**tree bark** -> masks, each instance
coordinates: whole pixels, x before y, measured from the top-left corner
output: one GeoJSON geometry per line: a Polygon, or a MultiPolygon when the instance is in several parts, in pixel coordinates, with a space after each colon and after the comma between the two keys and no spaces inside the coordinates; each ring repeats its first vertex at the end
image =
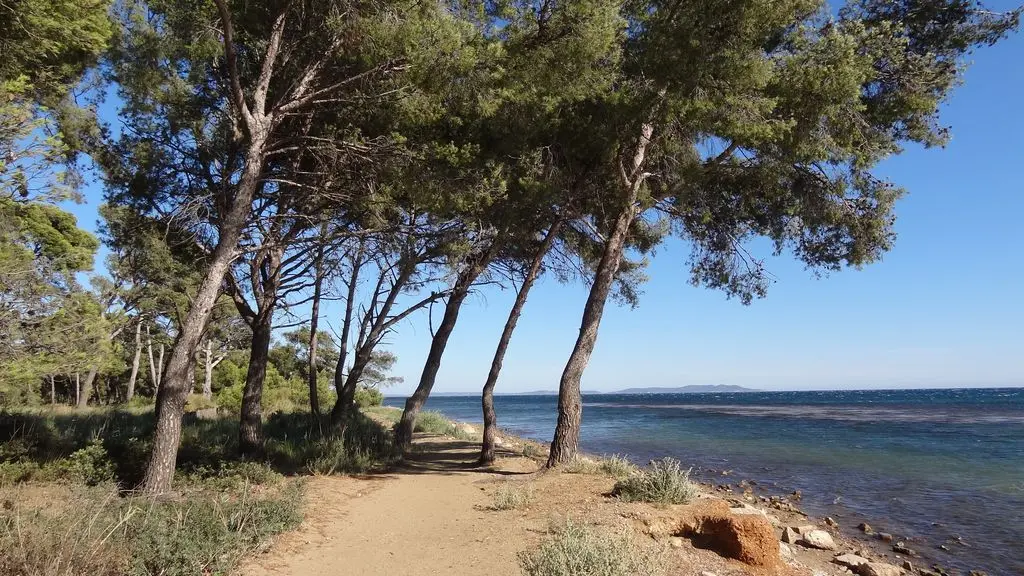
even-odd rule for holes
{"type": "Polygon", "coordinates": [[[52,374],[49,376],[50,386],[50,404],[53,405],[56,403],[55,398],[56,394],[55,393],[55,378],[52,374]]]}
{"type": "Polygon", "coordinates": [[[156,385],[156,392],[158,392],[163,382],[164,374],[164,357],[165,347],[162,342],[159,347],[159,351],[157,365],[155,387],[156,385]]]}
{"type": "Polygon", "coordinates": [[[448,340],[455,327],[461,306],[477,278],[487,267],[496,248],[496,243],[476,258],[460,273],[447,302],[442,320],[432,339],[430,350],[417,387],[413,394],[407,399],[401,419],[395,433],[397,445],[403,451],[407,450],[411,444],[416,416],[429,396],[435,381],[448,340]]]}
{"type": "Polygon", "coordinates": [[[352,273],[347,286],[346,304],[340,338],[339,355],[334,374],[334,381],[336,396],[336,400],[331,412],[331,427],[337,430],[342,426],[350,406],[349,402],[345,397],[346,382],[345,369],[350,335],[359,273],[362,266],[362,259],[365,248],[365,241],[360,239],[359,247],[356,253],[352,258],[352,273]]]}
{"type": "Polygon", "coordinates": [[[479,461],[481,465],[492,465],[495,458],[494,449],[495,437],[497,429],[497,419],[493,401],[493,392],[499,376],[510,340],[526,302],[531,288],[540,272],[543,262],[562,226],[563,222],[560,218],[551,226],[537,251],[524,279],[508,317],[498,343],[486,381],[483,387],[481,399],[484,425],[483,437],[479,461]]]}
{"type": "Polygon", "coordinates": [[[646,177],[642,172],[646,156],[646,151],[653,134],[653,124],[646,123],[642,126],[628,174],[623,168],[621,184],[625,191],[623,204],[612,231],[606,242],[584,310],[579,335],[560,379],[557,423],[546,467],[551,468],[570,461],[577,455],[582,411],[580,387],[583,372],[592,354],[596,341],[604,307],[621,263],[630,228],[639,211],[637,204],[640,190],[646,177]]]}
{"type": "MultiPolygon", "coordinates": [[[[323,264],[323,247],[321,244],[317,250],[314,272],[314,291],[311,305],[310,332],[308,347],[308,380],[311,415],[315,422],[320,423],[320,410],[318,394],[318,372],[317,368],[319,308],[322,295],[322,285],[324,277],[323,264]]],[[[322,228],[321,235],[326,236],[326,230],[322,228]]]]}
{"type": "Polygon", "coordinates": [[[205,347],[204,376],[204,380],[202,392],[203,396],[206,400],[212,399],[212,377],[214,366],[212,350],[212,342],[208,337],[205,347]]]}
{"type": "Polygon", "coordinates": [[[75,376],[75,400],[76,404],[77,404],[81,395],[81,390],[80,373],[76,371],[75,376]]]}
{"type": "Polygon", "coordinates": [[[139,371],[142,347],[141,342],[141,329],[142,325],[141,320],[136,324],[135,335],[135,348],[129,381],[127,382],[126,401],[130,402],[134,396],[137,377],[139,371]]]}
{"type": "Polygon", "coordinates": [[[221,217],[218,242],[210,257],[209,265],[180,330],[169,359],[156,399],[156,425],[151,456],[141,489],[150,495],[168,492],[171,486],[181,434],[182,417],[188,392],[187,383],[188,365],[202,336],[213,309],[224,278],[233,259],[244,226],[251,212],[253,196],[258,185],[264,158],[263,149],[268,127],[265,123],[254,123],[255,130],[250,133],[250,146],[245,162],[245,166],[229,208],[221,217]]]}
{"type": "Polygon", "coordinates": [[[241,456],[249,458],[261,456],[263,451],[262,416],[261,402],[271,339],[272,325],[272,306],[265,314],[261,313],[254,324],[250,355],[242,401],[239,437],[239,447],[241,456]]]}
{"type": "Polygon", "coordinates": [[[94,381],[98,371],[98,366],[96,365],[91,366],[86,378],[81,388],[78,398],[77,407],[80,408],[85,408],[92,393],[94,381]]]}

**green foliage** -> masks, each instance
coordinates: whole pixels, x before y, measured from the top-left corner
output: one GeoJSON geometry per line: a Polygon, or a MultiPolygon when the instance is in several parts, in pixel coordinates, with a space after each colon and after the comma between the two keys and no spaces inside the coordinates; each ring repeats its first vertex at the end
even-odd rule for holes
{"type": "Polygon", "coordinates": [[[245,489],[231,496],[216,493],[196,492],[181,500],[158,501],[119,497],[116,489],[106,484],[88,489],[77,488],[62,496],[57,506],[29,505],[23,495],[32,493],[30,488],[20,488],[0,494],[6,506],[0,511],[0,572],[24,574],[171,575],[223,573],[231,569],[241,557],[255,549],[273,535],[296,527],[302,519],[301,489],[294,481],[279,489],[254,493],[245,489]]]}
{"type": "Polygon", "coordinates": [[[382,392],[375,387],[359,386],[356,391],[354,400],[356,405],[360,408],[379,406],[383,404],[384,396],[382,392]]]}
{"type": "Polygon", "coordinates": [[[439,412],[433,411],[422,411],[417,414],[414,427],[414,432],[421,432],[430,434],[445,435],[451,435],[456,427],[449,419],[439,412]]]}
{"type": "Polygon", "coordinates": [[[665,458],[659,461],[652,461],[649,466],[617,482],[613,490],[614,495],[626,502],[647,502],[663,504],[686,504],[699,494],[699,487],[689,479],[690,470],[683,470],[679,461],[671,458],[665,458]]]}
{"type": "Polygon", "coordinates": [[[605,533],[572,521],[566,521],[565,525],[555,529],[554,534],[542,543],[536,550],[521,552],[519,558],[521,568],[525,576],[632,576],[641,574],[654,576],[664,572],[664,559],[658,551],[646,548],[634,540],[628,533],[614,534],[605,533]]]}

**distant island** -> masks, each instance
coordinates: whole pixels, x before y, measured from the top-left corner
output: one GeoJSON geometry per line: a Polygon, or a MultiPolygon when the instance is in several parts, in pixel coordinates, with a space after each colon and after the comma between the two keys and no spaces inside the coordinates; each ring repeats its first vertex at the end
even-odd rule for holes
{"type": "Polygon", "coordinates": [[[689,385],[680,387],[652,387],[630,388],[613,392],[615,394],[666,394],[689,393],[725,393],[748,392],[757,392],[760,390],[733,385],[689,385]]]}

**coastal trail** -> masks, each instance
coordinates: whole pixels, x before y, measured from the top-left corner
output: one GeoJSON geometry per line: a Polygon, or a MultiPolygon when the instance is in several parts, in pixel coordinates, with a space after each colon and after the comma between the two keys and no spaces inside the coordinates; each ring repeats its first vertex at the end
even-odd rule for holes
{"type": "Polygon", "coordinates": [[[516,553],[528,547],[523,538],[530,533],[518,518],[497,521],[494,512],[487,509],[491,502],[487,489],[503,478],[529,474],[538,466],[527,458],[504,459],[501,471],[477,469],[478,443],[426,435],[417,435],[413,451],[401,466],[385,474],[352,477],[320,476],[307,481],[307,520],[299,530],[281,536],[267,553],[255,557],[239,573],[263,576],[308,575],[417,575],[462,574],[519,575],[516,553]]]}

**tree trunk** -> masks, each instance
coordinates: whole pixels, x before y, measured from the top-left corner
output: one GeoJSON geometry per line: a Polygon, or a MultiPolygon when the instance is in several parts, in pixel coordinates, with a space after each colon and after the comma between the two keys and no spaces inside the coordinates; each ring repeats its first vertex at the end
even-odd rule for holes
{"type": "Polygon", "coordinates": [[[497,429],[497,419],[493,402],[493,391],[499,376],[510,340],[526,302],[529,292],[541,269],[543,262],[562,226],[562,221],[560,218],[552,225],[537,251],[524,279],[508,317],[498,343],[486,381],[482,391],[482,406],[484,426],[483,437],[479,461],[481,465],[492,465],[495,458],[494,449],[495,437],[497,429]]]}
{"type": "Polygon", "coordinates": [[[212,347],[212,341],[208,338],[206,342],[205,349],[204,376],[204,380],[202,392],[203,396],[206,400],[212,400],[212,376],[215,365],[213,360],[212,347]]]}
{"type": "Polygon", "coordinates": [[[53,405],[56,403],[55,398],[56,394],[55,393],[55,378],[52,374],[49,376],[50,384],[50,404],[53,405]]]}
{"type": "Polygon", "coordinates": [[[221,217],[218,242],[209,259],[209,264],[184,321],[181,326],[156,397],[155,429],[152,452],[142,486],[145,493],[156,494],[167,492],[171,487],[180,439],[183,412],[188,392],[186,377],[189,363],[203,334],[228,269],[234,257],[241,233],[251,211],[253,198],[263,166],[263,146],[266,136],[266,125],[256,122],[257,130],[253,131],[244,169],[228,209],[221,217]]]}
{"type": "Polygon", "coordinates": [[[75,403],[77,404],[81,396],[81,392],[80,373],[76,371],[75,376],[75,403]]]}
{"type": "Polygon", "coordinates": [[[153,386],[154,398],[158,389],[158,378],[156,365],[154,359],[151,335],[149,326],[147,324],[146,329],[146,341],[148,362],[152,388],[153,386]]]}
{"type": "Polygon", "coordinates": [[[92,393],[94,381],[98,371],[98,365],[92,365],[79,393],[77,405],[78,408],[85,408],[92,393]]]}
{"type": "Polygon", "coordinates": [[[240,454],[245,458],[260,457],[263,451],[262,416],[261,402],[271,339],[273,305],[269,309],[260,313],[253,325],[253,331],[249,362],[243,394],[241,410],[239,445],[240,454]]]}
{"type": "MultiPolygon", "coordinates": [[[[319,307],[322,294],[323,273],[323,248],[321,244],[317,250],[314,272],[314,291],[311,305],[310,332],[308,347],[308,363],[307,372],[311,415],[315,422],[320,423],[320,411],[318,393],[318,371],[317,367],[319,307]]],[[[321,235],[326,236],[326,228],[321,228],[321,235]]]]}
{"type": "Polygon", "coordinates": [[[357,252],[351,260],[352,264],[352,274],[347,287],[346,305],[340,337],[339,354],[334,376],[334,381],[336,396],[336,400],[331,412],[331,426],[337,431],[344,423],[350,405],[344,394],[347,383],[345,375],[345,363],[347,359],[348,344],[350,336],[358,278],[362,263],[362,258],[365,247],[365,241],[361,239],[357,252]]]}
{"type": "Polygon", "coordinates": [[[159,347],[159,350],[155,384],[157,394],[163,382],[164,374],[164,357],[165,347],[162,342],[159,347]]]}
{"type": "Polygon", "coordinates": [[[486,252],[475,259],[460,274],[450,295],[440,324],[432,340],[430,350],[422,372],[420,381],[414,393],[407,399],[403,414],[395,433],[397,445],[403,451],[407,450],[411,444],[416,416],[427,399],[434,384],[448,340],[456,324],[461,306],[477,278],[489,264],[496,245],[492,245],[486,252]]]}
{"type": "Polygon", "coordinates": [[[127,382],[126,401],[130,402],[134,396],[137,376],[139,371],[142,347],[141,344],[141,330],[142,324],[140,320],[136,325],[135,336],[135,348],[129,381],[127,382]]]}

